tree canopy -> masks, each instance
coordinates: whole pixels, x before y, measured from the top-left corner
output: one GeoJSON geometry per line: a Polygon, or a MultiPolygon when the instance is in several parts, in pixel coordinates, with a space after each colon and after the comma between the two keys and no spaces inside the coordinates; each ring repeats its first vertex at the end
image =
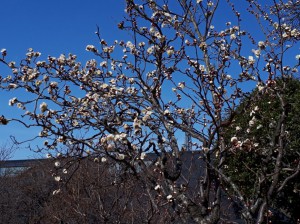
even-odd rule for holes
{"type": "MultiPolygon", "coordinates": [[[[269,210],[297,176],[300,169],[300,160],[291,160],[292,156],[300,156],[292,151],[299,135],[292,125],[298,125],[289,114],[291,109],[298,111],[290,100],[295,91],[288,89],[290,76],[299,78],[298,68],[300,56],[297,52],[300,30],[292,24],[283,22],[283,13],[278,9],[283,1],[268,1],[264,6],[253,0],[237,5],[234,1],[184,0],[173,1],[127,0],[124,20],[117,24],[120,30],[130,33],[130,40],[105,40],[99,30],[95,31],[99,41],[97,45],[88,44],[86,48],[94,58],[83,63],[77,61],[77,56],[73,54],[43,57],[40,52],[30,48],[20,63],[12,61],[8,50],[2,48],[0,62],[11,70],[11,74],[0,78],[0,89],[19,94],[8,101],[10,106],[22,111],[22,115],[4,114],[0,119],[2,125],[12,125],[15,121],[27,128],[39,128],[40,132],[31,139],[43,141],[43,144],[31,145],[32,149],[44,152],[57,162],[66,157],[78,162],[89,157],[103,162],[113,161],[123,173],[142,183],[144,191],[144,223],[165,217],[164,222],[195,223],[213,223],[229,221],[223,206],[228,201],[239,205],[240,217],[247,223],[267,223],[273,218],[269,210]],[[195,176],[194,170],[185,163],[184,157],[186,149],[198,152],[201,172],[195,176]],[[227,171],[230,161],[240,161],[241,166],[232,172],[242,170],[240,178],[227,171]],[[227,129],[236,123],[241,126],[236,129],[237,134],[228,136],[227,129]],[[154,159],[146,160],[149,151],[155,154],[154,159]],[[256,178],[246,183],[252,184],[251,189],[245,185],[248,178],[256,178]],[[248,94],[256,85],[257,89],[253,94],[248,94]],[[191,141],[184,145],[184,136],[191,141]],[[247,112],[251,108],[250,120],[247,112]],[[269,104],[260,99],[265,97],[269,104]],[[247,162],[254,167],[246,167],[247,162]]],[[[69,180],[62,173],[53,175],[61,188],[68,184],[69,180]]],[[[292,10],[285,10],[286,15],[293,17],[292,10]]],[[[72,169],[73,166],[59,167],[61,169],[72,169]]],[[[16,135],[15,143],[20,143],[16,135]]]]}
{"type": "MultiPolygon", "coordinates": [[[[257,197],[257,193],[264,195],[268,194],[268,186],[272,180],[271,175],[274,170],[278,153],[278,143],[279,137],[278,135],[279,131],[273,131],[280,128],[278,124],[280,116],[283,112],[284,107],[286,111],[285,125],[286,125],[284,148],[284,155],[281,166],[282,172],[279,177],[279,181],[283,186],[287,178],[291,177],[291,173],[299,166],[299,145],[299,134],[300,121],[298,117],[300,106],[299,93],[300,95],[300,84],[299,80],[292,78],[288,78],[285,80],[276,80],[276,87],[283,95],[282,103],[276,92],[272,91],[263,93],[259,93],[256,88],[242,103],[239,109],[240,115],[236,116],[228,131],[227,143],[232,145],[232,150],[228,152],[228,159],[225,168],[226,172],[245,194],[250,203],[257,197]],[[259,99],[248,104],[248,99],[255,96],[259,94],[259,99]],[[285,106],[281,107],[283,101],[285,106]],[[246,108],[243,104],[247,104],[246,108]]],[[[299,217],[299,183],[299,178],[294,177],[284,189],[278,188],[278,192],[270,203],[274,210],[272,212],[276,213],[276,208],[277,210],[294,219],[294,223],[299,217]]],[[[300,175],[296,172],[295,175],[300,175]]]]}

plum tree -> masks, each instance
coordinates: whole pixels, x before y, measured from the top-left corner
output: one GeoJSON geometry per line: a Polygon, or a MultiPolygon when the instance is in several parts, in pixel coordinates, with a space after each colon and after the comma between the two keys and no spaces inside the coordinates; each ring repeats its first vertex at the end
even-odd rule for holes
{"type": "MultiPolygon", "coordinates": [[[[291,75],[298,76],[299,58],[295,51],[300,33],[292,24],[282,23],[282,13],[273,9],[280,6],[275,0],[263,8],[257,1],[245,1],[240,5],[235,5],[233,1],[179,0],[174,2],[146,0],[126,0],[126,18],[118,24],[119,29],[131,33],[131,40],[105,40],[98,29],[99,46],[89,45],[85,48],[96,57],[82,65],[73,54],[43,58],[39,52],[29,49],[24,59],[19,64],[9,60],[9,51],[3,48],[0,62],[12,69],[12,74],[6,77],[1,77],[1,89],[12,91],[24,91],[27,97],[17,96],[9,100],[9,105],[25,111],[21,117],[2,116],[0,121],[4,125],[19,122],[28,128],[39,127],[41,132],[33,138],[44,139],[44,145],[36,147],[47,152],[49,157],[70,157],[79,160],[89,157],[113,160],[143,183],[145,193],[152,205],[151,214],[160,216],[162,209],[169,222],[178,218],[179,222],[214,223],[225,219],[221,204],[224,192],[240,203],[243,219],[248,223],[262,223],[269,219],[267,213],[271,200],[281,186],[280,173],[288,173],[287,179],[299,171],[299,165],[293,166],[289,172],[284,169],[285,148],[287,140],[287,132],[286,122],[288,110],[282,92],[285,88],[285,80],[291,75]],[[281,110],[281,114],[274,118],[277,125],[273,132],[271,164],[273,172],[267,174],[269,181],[263,194],[254,187],[255,197],[250,204],[241,184],[231,179],[224,171],[228,152],[234,153],[240,147],[248,147],[252,150],[256,143],[251,137],[251,129],[256,126],[256,118],[248,122],[242,142],[237,136],[230,136],[231,144],[227,144],[226,131],[238,114],[239,100],[244,98],[255,84],[258,89],[257,94],[252,95],[244,106],[254,105],[263,93],[271,93],[279,98],[281,110]],[[193,186],[191,179],[185,178],[183,156],[183,135],[187,135],[191,141],[189,150],[200,151],[199,160],[204,164],[193,186]],[[152,165],[146,164],[145,155],[152,151],[156,156],[152,165]],[[282,88],[278,87],[277,79],[283,80],[282,88]],[[257,31],[251,33],[250,24],[257,31]]],[[[56,180],[63,181],[63,177],[55,176],[56,180]]],[[[193,170],[189,169],[189,175],[193,176],[193,170]]]]}

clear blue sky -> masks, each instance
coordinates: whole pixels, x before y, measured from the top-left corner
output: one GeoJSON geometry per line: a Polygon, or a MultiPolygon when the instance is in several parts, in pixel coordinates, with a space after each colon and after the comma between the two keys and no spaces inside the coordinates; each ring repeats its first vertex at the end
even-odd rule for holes
{"type": "MultiPolygon", "coordinates": [[[[45,58],[49,55],[58,56],[62,53],[72,53],[78,56],[79,61],[85,61],[93,57],[93,55],[85,51],[86,45],[91,44],[97,45],[97,38],[95,34],[97,24],[104,38],[112,41],[115,39],[121,39],[125,32],[120,32],[117,28],[117,24],[121,21],[124,15],[124,9],[125,1],[121,0],[68,0],[54,0],[50,1],[30,0],[26,1],[22,0],[5,0],[1,2],[0,43],[0,49],[5,48],[8,52],[8,58],[17,62],[24,57],[28,48],[32,48],[37,51],[41,52],[45,58]]],[[[14,135],[19,137],[19,139],[26,139],[34,130],[31,131],[19,125],[0,126],[0,146],[8,140],[10,135],[14,135]]],[[[6,114],[9,109],[15,112],[15,108],[8,108],[8,100],[12,94],[1,92],[0,98],[1,104],[1,110],[0,114],[6,114]]],[[[23,148],[17,151],[14,155],[13,159],[24,159],[33,157],[35,154],[23,148]]],[[[0,65],[0,75],[7,75],[4,67],[0,65]]]]}

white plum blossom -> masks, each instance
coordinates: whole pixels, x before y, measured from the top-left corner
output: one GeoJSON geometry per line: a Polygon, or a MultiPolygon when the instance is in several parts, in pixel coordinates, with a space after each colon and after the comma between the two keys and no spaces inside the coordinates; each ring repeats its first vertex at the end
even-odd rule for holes
{"type": "Polygon", "coordinates": [[[89,51],[96,52],[96,49],[94,45],[87,45],[86,47],[86,51],[89,51]]]}
{"type": "Polygon", "coordinates": [[[203,150],[206,154],[209,150],[209,148],[207,147],[202,147],[203,150]]]}
{"type": "Polygon", "coordinates": [[[295,56],[296,60],[300,60],[300,54],[299,54],[295,56]]]}
{"type": "Polygon", "coordinates": [[[233,137],[231,138],[231,142],[233,145],[237,144],[238,140],[237,137],[233,137]]]}
{"type": "Polygon", "coordinates": [[[253,57],[254,56],[249,56],[248,59],[249,64],[252,65],[256,62],[255,61],[253,57]]]}
{"type": "Polygon", "coordinates": [[[59,83],[53,81],[50,83],[50,87],[53,88],[57,88],[58,84],[59,83]]]}
{"type": "Polygon", "coordinates": [[[140,159],[143,160],[145,159],[146,155],[145,151],[144,153],[143,151],[140,156],[140,159]]]}
{"type": "Polygon", "coordinates": [[[107,61],[102,61],[100,64],[101,67],[107,67],[107,61]]]}
{"type": "Polygon", "coordinates": [[[257,128],[258,130],[262,128],[264,126],[260,124],[260,125],[257,126],[257,128]]]}
{"type": "Polygon", "coordinates": [[[10,83],[8,86],[9,89],[14,89],[18,87],[18,85],[14,83],[10,83]]]}
{"type": "Polygon", "coordinates": [[[139,134],[141,131],[141,127],[142,121],[137,118],[135,118],[133,124],[134,132],[135,134],[139,134]]]}
{"type": "Polygon", "coordinates": [[[17,107],[21,109],[23,109],[23,104],[21,103],[17,103],[17,107]]]}
{"type": "Polygon", "coordinates": [[[41,80],[37,80],[36,79],[35,84],[37,87],[41,85],[42,83],[42,81],[41,80]]]}
{"type": "Polygon", "coordinates": [[[151,34],[155,33],[156,29],[155,31],[155,27],[151,26],[149,30],[149,34],[150,32],[151,34]]]}
{"type": "Polygon", "coordinates": [[[143,122],[147,122],[151,117],[151,114],[145,114],[145,115],[142,119],[143,122]]]}
{"type": "Polygon", "coordinates": [[[102,157],[101,160],[102,163],[104,163],[108,160],[104,157],[102,157]]]}
{"type": "Polygon", "coordinates": [[[160,189],[162,187],[160,185],[156,185],[154,188],[155,191],[156,189],[156,191],[160,189]]]}
{"type": "Polygon", "coordinates": [[[252,127],[255,125],[255,119],[254,121],[253,119],[249,121],[249,126],[252,127]]]}
{"type": "Polygon", "coordinates": [[[233,78],[231,76],[227,74],[225,77],[227,80],[231,80],[233,78]]]}
{"type": "Polygon", "coordinates": [[[173,197],[172,195],[168,195],[166,198],[168,198],[166,199],[170,201],[173,197]]]}
{"type": "Polygon", "coordinates": [[[40,104],[40,109],[42,113],[46,111],[48,108],[48,107],[47,103],[44,102],[40,104]]]}
{"type": "Polygon", "coordinates": [[[287,38],[289,36],[285,31],[282,36],[283,38],[287,38]]]}
{"type": "Polygon", "coordinates": [[[55,181],[59,182],[60,180],[61,182],[61,177],[60,176],[56,176],[54,177],[55,181]]]}
{"type": "Polygon", "coordinates": [[[57,161],[54,163],[55,167],[60,167],[61,163],[58,161],[57,161]]]}
{"type": "Polygon", "coordinates": [[[185,87],[185,82],[180,82],[178,85],[179,88],[184,89],[185,87]]]}
{"type": "Polygon", "coordinates": [[[145,46],[145,42],[141,42],[137,45],[140,47],[144,47],[145,46]]]}
{"type": "Polygon", "coordinates": [[[259,57],[261,53],[260,49],[255,50],[254,48],[252,51],[256,57],[257,59],[259,57]]]}
{"type": "Polygon", "coordinates": [[[254,116],[256,112],[253,110],[251,110],[250,115],[250,117],[253,117],[254,116]]]}
{"type": "Polygon", "coordinates": [[[147,54],[152,54],[154,51],[154,46],[152,46],[147,49],[147,54]]]}
{"type": "Polygon", "coordinates": [[[266,46],[264,41],[259,41],[258,44],[258,46],[260,49],[264,49],[265,47],[266,46]]]}
{"type": "Polygon", "coordinates": [[[63,141],[64,143],[65,139],[63,136],[59,136],[61,137],[57,138],[57,141],[62,143],[63,141]]]}
{"type": "Polygon", "coordinates": [[[127,41],[126,46],[127,47],[131,49],[135,48],[134,47],[133,43],[131,41],[127,41]]]}
{"type": "Polygon", "coordinates": [[[164,115],[170,115],[170,112],[167,108],[164,112],[164,115]]]}
{"type": "Polygon", "coordinates": [[[101,85],[100,88],[104,89],[108,87],[109,87],[109,85],[105,83],[101,85]]]}
{"type": "Polygon", "coordinates": [[[169,49],[165,52],[167,52],[168,56],[172,56],[174,54],[174,50],[173,49],[169,49]]]}
{"type": "Polygon", "coordinates": [[[61,191],[59,188],[58,190],[54,190],[52,194],[55,195],[60,193],[61,191]]]}
{"type": "Polygon", "coordinates": [[[10,99],[8,104],[10,105],[8,106],[12,106],[17,102],[18,102],[16,97],[15,97],[11,99],[10,99]]]}
{"type": "Polygon", "coordinates": [[[236,126],[236,131],[240,131],[241,129],[241,127],[240,126],[236,126]]]}
{"type": "Polygon", "coordinates": [[[256,86],[260,92],[261,91],[264,90],[265,86],[264,87],[263,83],[259,82],[256,86]]]}
{"type": "Polygon", "coordinates": [[[109,141],[114,141],[115,140],[115,136],[112,134],[110,134],[106,136],[106,140],[109,141]]]}

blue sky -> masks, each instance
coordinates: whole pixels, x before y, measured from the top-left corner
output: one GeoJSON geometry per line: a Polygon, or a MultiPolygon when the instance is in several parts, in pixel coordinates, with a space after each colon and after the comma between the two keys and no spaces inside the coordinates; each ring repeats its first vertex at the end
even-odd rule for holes
{"type": "Polygon", "coordinates": [[[117,23],[121,20],[124,9],[124,1],[104,1],[90,0],[84,1],[80,0],[64,1],[52,0],[54,1],[45,1],[31,0],[27,1],[15,0],[1,1],[0,46],[6,48],[13,57],[22,57],[28,48],[32,48],[41,52],[45,55],[52,55],[72,52],[82,57],[86,45],[97,40],[95,33],[96,25],[99,25],[100,29],[104,33],[106,38],[113,38],[118,31],[116,27],[117,23]]]}
{"type": "MultiPolygon", "coordinates": [[[[77,55],[79,61],[85,61],[93,57],[93,55],[85,51],[86,45],[91,44],[97,45],[97,38],[95,34],[97,24],[100,28],[100,31],[104,38],[112,41],[116,38],[121,39],[125,32],[120,32],[117,28],[117,24],[121,21],[124,15],[124,1],[83,0],[64,1],[58,0],[47,1],[33,0],[24,1],[20,0],[6,0],[1,2],[0,44],[0,49],[4,48],[7,49],[9,60],[13,60],[17,62],[24,57],[28,48],[32,48],[37,51],[41,52],[44,57],[50,56],[58,56],[62,53],[66,54],[72,53],[77,55]]],[[[37,132],[37,130],[29,130],[19,125],[0,126],[0,146],[9,140],[9,135],[15,135],[21,140],[25,140],[33,132],[37,132]]],[[[8,99],[16,93],[5,93],[1,92],[0,98],[1,104],[1,110],[0,114],[6,114],[10,110],[15,111],[15,108],[8,108],[8,99]]],[[[15,152],[13,159],[24,159],[38,156],[24,148],[26,143],[21,149],[15,152]]],[[[7,76],[7,70],[0,64],[0,75],[7,76]]]]}

